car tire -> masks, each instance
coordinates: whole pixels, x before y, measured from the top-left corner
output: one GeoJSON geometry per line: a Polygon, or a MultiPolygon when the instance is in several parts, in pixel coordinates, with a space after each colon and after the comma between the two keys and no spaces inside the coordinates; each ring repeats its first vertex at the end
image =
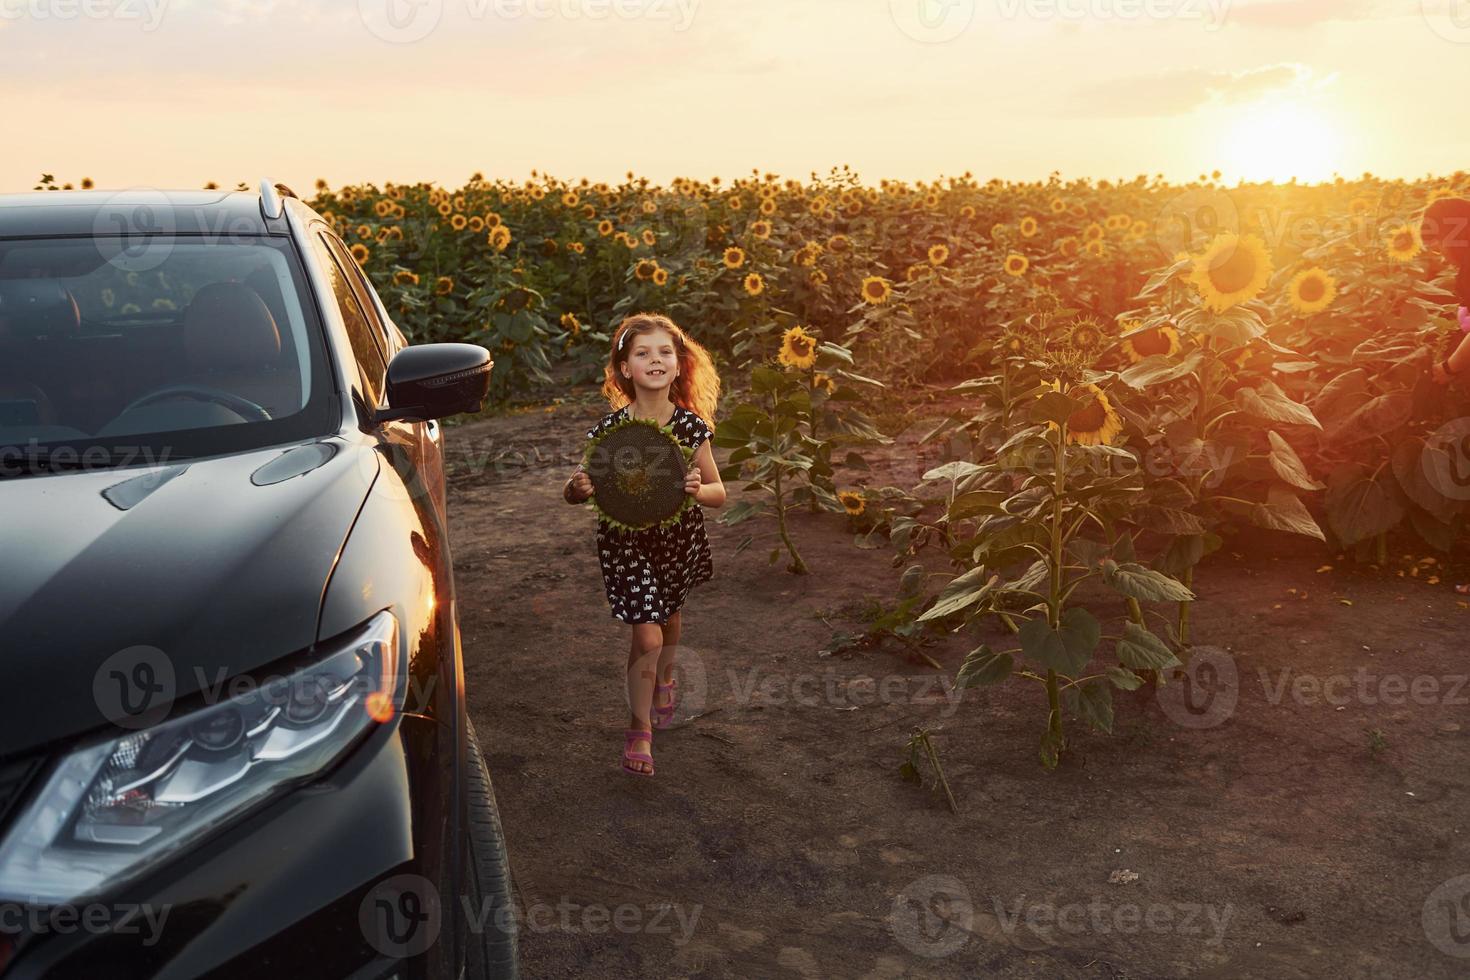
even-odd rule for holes
{"type": "Polygon", "coordinates": [[[501,823],[490,777],[473,725],[467,720],[467,753],[466,792],[468,801],[466,885],[474,914],[467,918],[465,980],[515,980],[518,976],[518,918],[513,901],[513,881],[501,823]]]}

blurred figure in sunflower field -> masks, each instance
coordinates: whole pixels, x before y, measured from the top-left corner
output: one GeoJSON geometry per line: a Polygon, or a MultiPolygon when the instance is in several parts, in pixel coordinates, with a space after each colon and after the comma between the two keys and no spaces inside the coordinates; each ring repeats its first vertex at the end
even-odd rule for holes
{"type": "MultiPolygon", "coordinates": [[[[1465,373],[1470,366],[1470,201],[1458,198],[1443,198],[1430,203],[1421,222],[1421,236],[1426,246],[1441,252],[1458,270],[1454,290],[1459,301],[1458,320],[1462,333],[1461,339],[1451,353],[1435,361],[1432,369],[1433,381],[1442,385],[1465,373]]],[[[1470,584],[1457,584],[1454,590],[1461,594],[1470,594],[1470,584]]]]}
{"type": "Polygon", "coordinates": [[[1453,351],[1435,361],[1432,370],[1434,382],[1444,384],[1470,370],[1470,200],[1455,198],[1442,198],[1429,204],[1421,223],[1421,236],[1426,246],[1437,250],[1449,260],[1458,270],[1454,289],[1460,304],[1457,316],[1463,335],[1453,351]]]}

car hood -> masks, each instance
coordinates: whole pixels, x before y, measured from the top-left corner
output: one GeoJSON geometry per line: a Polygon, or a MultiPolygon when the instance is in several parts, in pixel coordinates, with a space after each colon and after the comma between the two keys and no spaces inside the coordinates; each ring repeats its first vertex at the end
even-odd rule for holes
{"type": "Polygon", "coordinates": [[[314,644],[325,584],[378,469],[377,455],[368,447],[333,440],[141,469],[113,469],[0,479],[0,509],[8,518],[0,551],[0,757],[108,726],[117,709],[107,707],[105,666],[124,666],[137,647],[160,650],[176,698],[187,698],[243,671],[254,670],[314,644]]]}

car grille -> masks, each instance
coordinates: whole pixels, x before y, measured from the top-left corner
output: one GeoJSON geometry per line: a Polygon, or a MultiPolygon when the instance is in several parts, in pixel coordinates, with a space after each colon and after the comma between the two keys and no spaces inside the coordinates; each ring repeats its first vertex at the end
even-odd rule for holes
{"type": "Polygon", "coordinates": [[[44,761],[43,757],[32,756],[5,761],[0,761],[0,828],[4,828],[20,803],[29,784],[44,761]]]}

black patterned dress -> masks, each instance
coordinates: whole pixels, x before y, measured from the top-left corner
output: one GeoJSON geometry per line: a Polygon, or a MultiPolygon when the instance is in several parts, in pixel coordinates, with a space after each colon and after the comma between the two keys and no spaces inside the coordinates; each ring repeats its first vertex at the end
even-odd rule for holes
{"type": "MultiPolygon", "coordinates": [[[[713,578],[713,566],[702,506],[696,503],[683,511],[678,522],[666,528],[654,527],[631,531],[615,527],[599,517],[597,536],[600,564],[612,616],[626,623],[664,623],[682,607],[691,588],[713,578]]],[[[695,413],[677,405],[669,423],[678,441],[694,450],[712,436],[709,426],[695,413]]],[[[593,439],[609,426],[629,415],[629,405],[605,415],[586,435],[593,439]]]]}

